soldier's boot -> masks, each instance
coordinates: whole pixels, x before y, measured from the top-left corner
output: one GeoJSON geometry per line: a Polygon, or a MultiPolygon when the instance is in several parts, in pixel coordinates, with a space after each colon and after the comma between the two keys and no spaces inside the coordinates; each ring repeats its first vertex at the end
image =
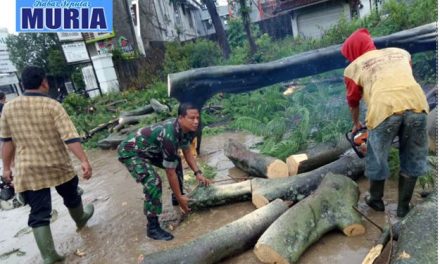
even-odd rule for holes
{"type": "Polygon", "coordinates": [[[399,176],[398,195],[398,199],[397,216],[402,218],[406,216],[410,210],[410,203],[413,193],[417,179],[416,177],[411,177],[400,174],[399,176]]]}
{"type": "Polygon", "coordinates": [[[167,240],[165,241],[171,240],[175,237],[174,236],[160,227],[160,224],[157,216],[147,216],[148,223],[147,224],[147,236],[152,239],[157,240],[167,240]]]}
{"type": "Polygon", "coordinates": [[[81,229],[85,226],[87,222],[92,216],[94,212],[94,208],[93,204],[89,204],[84,207],[82,201],[81,201],[80,205],[75,208],[68,208],[69,213],[75,222],[77,226],[77,230],[81,229]]]}
{"type": "Polygon", "coordinates": [[[368,206],[377,211],[383,211],[385,210],[385,206],[383,201],[382,198],[383,197],[385,180],[370,180],[370,187],[369,192],[370,194],[365,197],[365,201],[368,206]]]}
{"type": "Polygon", "coordinates": [[[61,261],[62,261],[66,258],[63,256],[61,256],[56,252],[52,236],[50,227],[51,226],[47,225],[38,227],[32,229],[38,248],[43,259],[43,263],[46,264],[52,264],[61,261]]]}

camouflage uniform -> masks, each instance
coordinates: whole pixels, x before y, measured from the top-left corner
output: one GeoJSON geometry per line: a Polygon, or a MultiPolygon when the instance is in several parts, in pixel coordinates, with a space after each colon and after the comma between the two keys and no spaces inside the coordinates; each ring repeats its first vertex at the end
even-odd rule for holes
{"type": "Polygon", "coordinates": [[[183,174],[181,160],[177,153],[178,148],[187,149],[195,136],[193,132],[186,133],[184,134],[177,120],[173,118],[157,124],[139,129],[136,133],[131,135],[119,145],[118,150],[119,159],[127,168],[135,180],[143,185],[143,191],[145,195],[144,208],[144,212],[146,216],[158,216],[162,211],[161,195],[162,197],[162,186],[161,179],[153,167],[176,169],[176,173],[179,179],[179,184],[182,192],[183,174]]]}

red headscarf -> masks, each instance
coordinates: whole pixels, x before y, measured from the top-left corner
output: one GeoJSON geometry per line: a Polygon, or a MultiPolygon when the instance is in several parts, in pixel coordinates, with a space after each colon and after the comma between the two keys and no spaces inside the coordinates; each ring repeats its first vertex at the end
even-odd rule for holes
{"type": "Polygon", "coordinates": [[[361,28],[354,32],[346,39],[341,48],[341,54],[345,57],[351,62],[368,51],[375,50],[376,48],[368,30],[364,28],[361,28]]]}

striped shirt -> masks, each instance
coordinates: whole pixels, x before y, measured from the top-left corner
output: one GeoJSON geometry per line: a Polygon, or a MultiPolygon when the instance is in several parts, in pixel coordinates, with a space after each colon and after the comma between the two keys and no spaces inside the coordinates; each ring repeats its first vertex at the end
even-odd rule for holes
{"type": "Polygon", "coordinates": [[[16,191],[21,192],[29,190],[38,190],[59,185],[73,178],[76,174],[71,162],[67,149],[66,144],[80,142],[80,138],[70,118],[60,103],[43,94],[35,92],[29,92],[16,98],[5,104],[0,123],[0,139],[5,142],[12,141],[15,146],[15,168],[13,172],[13,180],[16,191]]]}

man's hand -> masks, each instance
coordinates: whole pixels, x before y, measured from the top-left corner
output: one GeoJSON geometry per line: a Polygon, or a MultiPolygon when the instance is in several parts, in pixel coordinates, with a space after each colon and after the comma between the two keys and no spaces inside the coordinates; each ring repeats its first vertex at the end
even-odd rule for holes
{"type": "Polygon", "coordinates": [[[92,168],[88,160],[84,160],[86,161],[81,162],[81,166],[83,174],[83,178],[87,180],[91,178],[92,174],[92,168]]]}
{"type": "Polygon", "coordinates": [[[196,177],[196,179],[199,183],[200,184],[204,185],[205,186],[209,186],[212,182],[208,179],[204,177],[202,173],[198,173],[195,177],[196,177]]]}
{"type": "Polygon", "coordinates": [[[353,135],[355,132],[363,127],[362,123],[360,121],[356,121],[358,122],[354,123],[352,130],[353,135]]]}
{"type": "Polygon", "coordinates": [[[189,198],[188,197],[184,195],[180,195],[177,199],[179,203],[180,207],[185,214],[189,213],[191,210],[188,205],[189,198]]]}
{"type": "Polygon", "coordinates": [[[12,173],[12,171],[8,170],[3,170],[3,181],[4,179],[5,183],[9,183],[8,184],[12,182],[13,178],[12,173]]]}

